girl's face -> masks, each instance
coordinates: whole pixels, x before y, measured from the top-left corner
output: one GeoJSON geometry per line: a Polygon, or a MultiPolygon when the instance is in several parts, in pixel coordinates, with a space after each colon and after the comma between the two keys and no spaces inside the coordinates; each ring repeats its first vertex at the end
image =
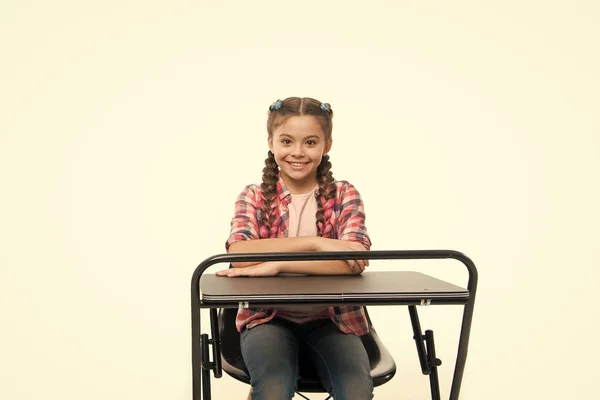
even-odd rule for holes
{"type": "Polygon", "coordinates": [[[270,150],[274,153],[275,159],[279,167],[281,177],[292,194],[309,193],[317,184],[316,172],[323,156],[329,152],[332,144],[332,139],[327,141],[317,118],[312,116],[292,116],[276,129],[268,140],[270,150]]]}

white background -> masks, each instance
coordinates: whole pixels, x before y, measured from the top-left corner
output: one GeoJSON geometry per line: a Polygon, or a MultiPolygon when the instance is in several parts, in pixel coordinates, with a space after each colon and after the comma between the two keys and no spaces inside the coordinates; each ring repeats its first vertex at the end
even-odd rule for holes
{"type": "MultiPolygon", "coordinates": [[[[308,95],[330,103],[335,111],[332,157],[335,177],[351,181],[363,195],[373,249],[457,249],[469,255],[479,267],[480,283],[461,399],[581,399],[593,397],[599,380],[596,303],[598,252],[600,61],[598,53],[600,9],[596,1],[414,1],[329,2],[155,1],[123,0],[98,2],[4,0],[0,6],[0,308],[0,399],[140,399],[191,399],[189,280],[196,265],[210,255],[223,252],[235,199],[245,184],[259,181],[266,150],[266,109],[276,98],[308,95]]],[[[381,399],[426,399],[429,388],[427,377],[421,375],[405,308],[379,307],[371,310],[375,326],[398,363],[397,377],[374,392],[381,399]]],[[[460,307],[420,308],[423,326],[436,332],[442,394],[447,399],[458,337],[460,307]]],[[[416,268],[464,286],[466,275],[458,262],[372,263],[371,270],[416,268]]],[[[226,377],[213,383],[214,398],[244,398],[249,387],[226,377]]]]}

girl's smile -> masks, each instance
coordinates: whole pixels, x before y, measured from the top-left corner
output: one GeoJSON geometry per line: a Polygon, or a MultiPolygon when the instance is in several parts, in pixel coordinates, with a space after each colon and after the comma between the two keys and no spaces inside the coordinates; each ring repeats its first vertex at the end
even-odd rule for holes
{"type": "Polygon", "coordinates": [[[289,163],[292,167],[293,168],[297,169],[301,169],[307,165],[308,165],[308,162],[301,163],[297,162],[289,162],[288,160],[288,165],[289,163]]]}

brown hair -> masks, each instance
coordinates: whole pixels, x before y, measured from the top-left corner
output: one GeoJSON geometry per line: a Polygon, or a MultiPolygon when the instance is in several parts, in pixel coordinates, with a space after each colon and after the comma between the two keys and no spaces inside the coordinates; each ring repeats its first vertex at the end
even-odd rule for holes
{"type": "MultiPolygon", "coordinates": [[[[332,131],[332,122],[333,112],[330,106],[312,98],[289,97],[284,100],[279,100],[270,106],[267,122],[267,133],[271,139],[275,130],[284,124],[286,120],[293,116],[300,116],[309,115],[317,118],[327,141],[331,139],[332,131]]],[[[318,210],[316,214],[316,223],[318,235],[324,237],[331,237],[332,225],[330,221],[334,206],[334,198],[336,193],[329,155],[324,155],[317,169],[317,179],[318,185],[317,200],[318,210]]],[[[273,153],[269,151],[268,156],[265,160],[261,187],[263,196],[263,200],[261,209],[264,216],[264,225],[259,233],[262,238],[275,238],[280,221],[279,212],[273,212],[276,205],[275,200],[279,170],[273,153]]]]}

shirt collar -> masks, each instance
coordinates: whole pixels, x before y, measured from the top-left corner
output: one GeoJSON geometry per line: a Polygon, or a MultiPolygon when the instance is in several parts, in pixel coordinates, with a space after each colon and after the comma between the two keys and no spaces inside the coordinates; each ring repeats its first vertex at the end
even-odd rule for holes
{"type": "Polygon", "coordinates": [[[291,197],[291,194],[280,175],[278,177],[277,188],[277,192],[280,199],[280,200],[284,200],[286,198],[291,197]]]}
{"type": "MultiPolygon", "coordinates": [[[[279,174],[278,177],[278,181],[276,187],[277,187],[277,191],[280,201],[287,199],[286,201],[291,201],[291,193],[285,184],[283,180],[279,174]]],[[[318,192],[318,187],[315,187],[314,191],[315,195],[316,196],[318,192]]]]}

